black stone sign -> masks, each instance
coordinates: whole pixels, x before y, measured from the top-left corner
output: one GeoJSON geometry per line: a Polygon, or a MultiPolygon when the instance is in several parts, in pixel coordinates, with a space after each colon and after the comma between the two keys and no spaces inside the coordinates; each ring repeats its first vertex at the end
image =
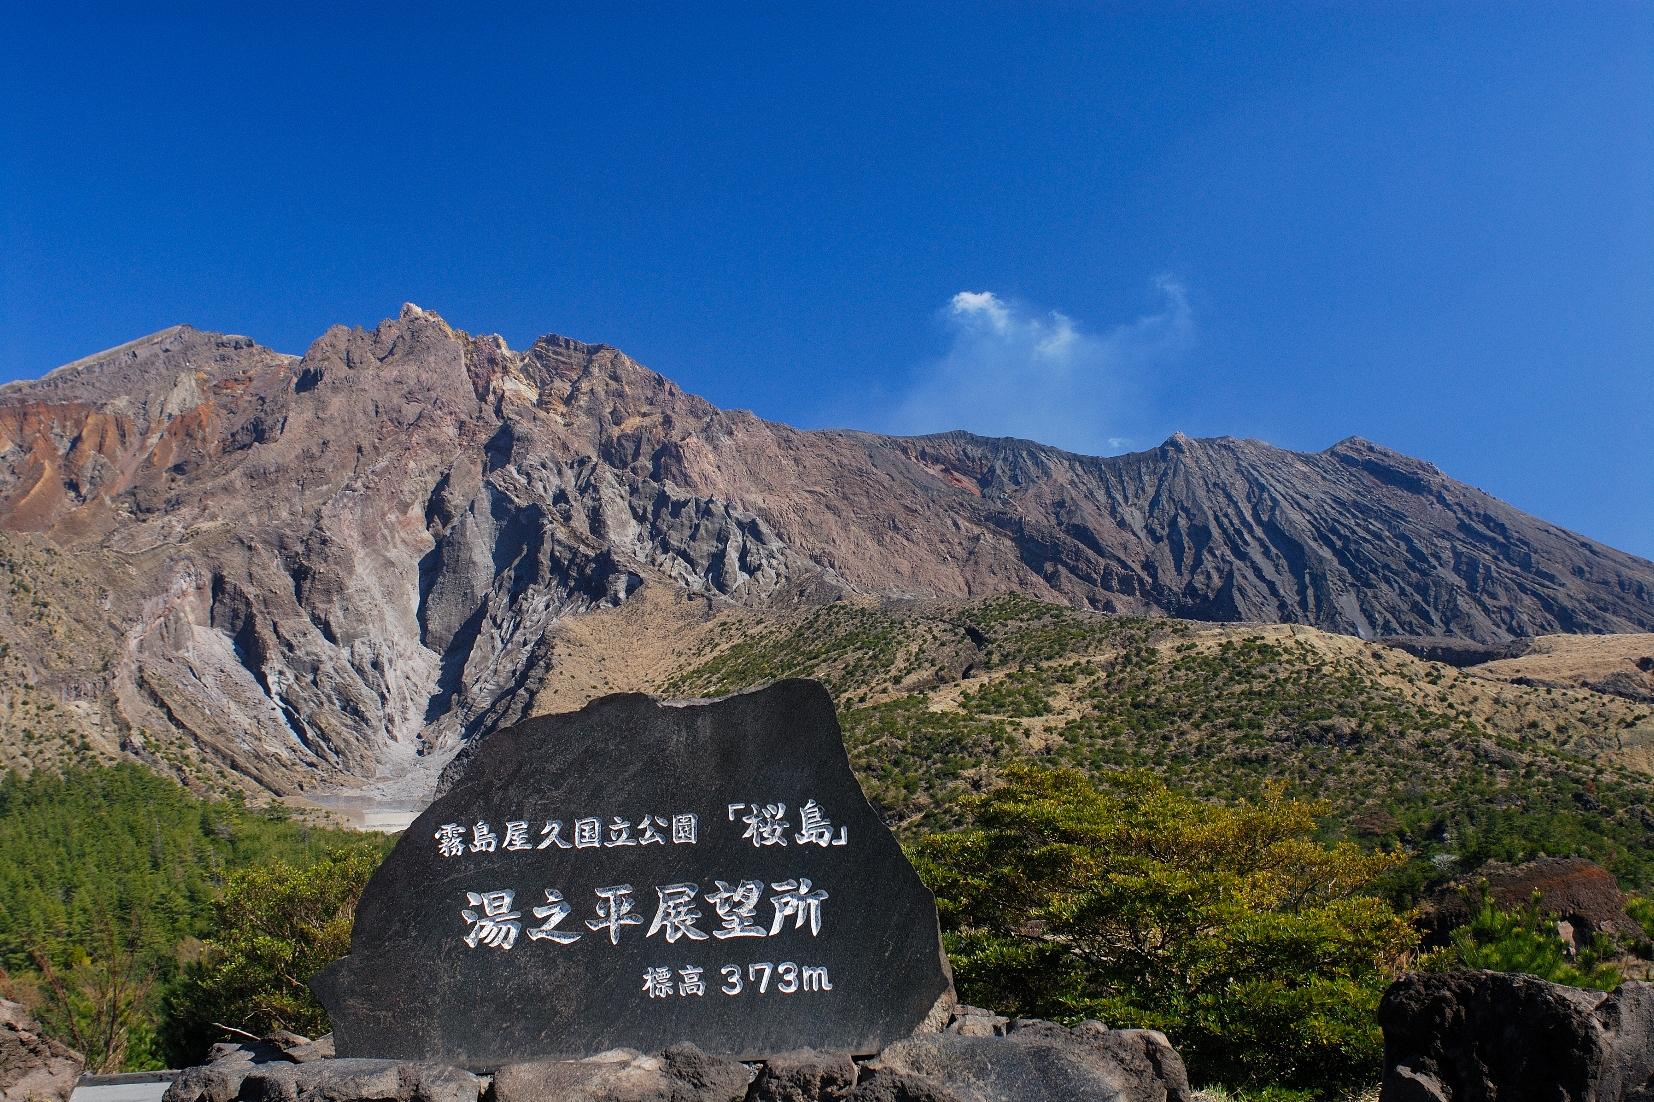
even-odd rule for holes
{"type": "Polygon", "coordinates": [[[533,1058],[583,1056],[622,1046],[653,1052],[685,1040],[713,1053],[752,1060],[803,1047],[871,1054],[912,1032],[950,988],[933,899],[867,802],[849,767],[831,700],[819,683],[797,680],[706,704],[665,705],[636,693],[605,697],[577,713],[531,720],[483,739],[450,789],[413,823],[369,883],[357,910],[350,954],[317,974],[311,984],[331,1016],[338,1055],[440,1061],[483,1070],[533,1058]]]}

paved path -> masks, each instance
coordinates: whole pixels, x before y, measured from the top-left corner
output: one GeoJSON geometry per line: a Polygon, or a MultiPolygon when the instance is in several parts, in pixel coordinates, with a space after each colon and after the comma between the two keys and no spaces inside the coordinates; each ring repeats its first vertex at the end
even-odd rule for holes
{"type": "Polygon", "coordinates": [[[168,1081],[81,1085],[77,1087],[72,1094],[71,1102],[159,1102],[168,1086],[168,1081]]]}

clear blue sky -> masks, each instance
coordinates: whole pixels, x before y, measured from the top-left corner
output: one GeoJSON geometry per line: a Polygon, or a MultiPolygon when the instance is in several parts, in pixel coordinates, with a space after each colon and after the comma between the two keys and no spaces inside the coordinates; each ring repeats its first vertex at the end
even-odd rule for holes
{"type": "Polygon", "coordinates": [[[179,321],[301,352],[329,323],[372,324],[410,298],[469,330],[499,332],[518,347],[547,330],[616,345],[710,399],[799,425],[1013,432],[1092,452],[1149,446],[1172,431],[1250,436],[1309,450],[1357,433],[1421,457],[1532,512],[1645,556],[1654,556],[1654,13],[1650,4],[1395,3],[914,6],[502,5],[9,4],[0,48],[0,377],[21,377],[179,321]]]}

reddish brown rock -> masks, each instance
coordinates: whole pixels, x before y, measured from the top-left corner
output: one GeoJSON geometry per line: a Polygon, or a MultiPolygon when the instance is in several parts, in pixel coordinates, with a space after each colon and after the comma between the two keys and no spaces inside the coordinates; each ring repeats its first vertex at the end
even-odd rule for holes
{"type": "Polygon", "coordinates": [[[1600,933],[1626,942],[1644,936],[1641,927],[1626,913],[1624,896],[1613,873],[1584,858],[1543,858],[1517,866],[1491,863],[1479,870],[1473,881],[1457,885],[1437,894],[1431,901],[1426,915],[1437,939],[1469,921],[1484,892],[1502,908],[1517,909],[1536,899],[1541,912],[1566,924],[1573,937],[1584,940],[1600,933]]]}
{"type": "Polygon", "coordinates": [[[0,1102],[68,1102],[84,1070],[84,1057],[60,1043],[42,1035],[38,1025],[20,1004],[0,998],[0,1102]]]}

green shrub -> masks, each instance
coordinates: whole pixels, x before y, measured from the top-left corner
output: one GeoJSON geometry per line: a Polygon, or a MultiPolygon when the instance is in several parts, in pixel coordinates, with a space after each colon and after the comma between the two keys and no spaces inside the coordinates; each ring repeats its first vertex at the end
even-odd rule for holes
{"type": "Polygon", "coordinates": [[[313,1036],[328,1032],[327,1017],[306,984],[317,971],[348,952],[355,905],[379,861],[376,853],[341,849],[308,866],[275,863],[234,873],[214,908],[215,919],[198,959],[186,969],[181,985],[168,996],[164,1042],[177,1067],[198,1061],[211,1042],[223,1039],[224,1026],[260,1036],[280,1029],[313,1036]]]}
{"type": "Polygon", "coordinates": [[[1641,927],[1642,935],[1634,947],[1636,954],[1646,959],[1654,959],[1654,900],[1637,893],[1627,893],[1625,905],[1627,913],[1641,927]]]}
{"type": "Polygon", "coordinates": [[[1374,1020],[1378,1000],[1400,963],[1417,947],[1417,933],[1372,887],[1398,859],[1316,840],[1318,805],[1289,799],[1275,788],[1256,801],[1227,806],[1203,803],[1141,773],[1108,775],[1093,782],[1077,771],[1014,766],[1004,786],[972,802],[969,828],[923,839],[914,849],[920,872],[935,891],[962,999],[1009,1013],[1061,1019],[1099,1018],[1112,1026],[1161,1028],[1185,1056],[1196,1078],[1242,1088],[1330,1089],[1371,1081],[1377,1073],[1382,1043],[1374,1020]]]}
{"type": "Polygon", "coordinates": [[[1621,983],[1621,974],[1610,962],[1616,953],[1608,938],[1600,934],[1571,952],[1556,930],[1555,919],[1541,913],[1537,897],[1526,906],[1514,909],[1499,908],[1491,898],[1482,898],[1469,924],[1452,931],[1446,952],[1434,955],[1429,962],[1434,969],[1465,968],[1532,975],[1561,985],[1611,991],[1621,983]]]}

